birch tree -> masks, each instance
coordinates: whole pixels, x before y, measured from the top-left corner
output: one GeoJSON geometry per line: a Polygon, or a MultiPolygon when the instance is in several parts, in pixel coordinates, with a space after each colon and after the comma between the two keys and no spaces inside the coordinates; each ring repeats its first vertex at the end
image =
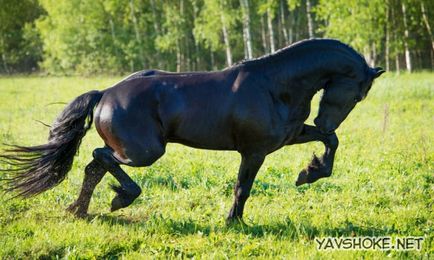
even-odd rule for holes
{"type": "Polygon", "coordinates": [[[409,37],[410,39],[409,32],[409,26],[407,20],[407,8],[404,0],[401,4],[403,18],[404,38],[404,48],[405,54],[406,68],[408,72],[412,72],[412,64],[409,46],[409,37]]]}
{"type": "Polygon", "coordinates": [[[250,30],[250,9],[249,0],[240,0],[240,4],[243,16],[243,34],[245,54],[245,59],[251,59],[253,56],[252,46],[252,42],[250,30]]]}

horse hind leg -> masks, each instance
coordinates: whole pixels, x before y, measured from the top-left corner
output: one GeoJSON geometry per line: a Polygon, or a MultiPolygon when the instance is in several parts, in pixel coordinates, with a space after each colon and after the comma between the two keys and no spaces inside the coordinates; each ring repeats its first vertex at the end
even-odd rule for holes
{"type": "Polygon", "coordinates": [[[66,210],[70,212],[78,217],[86,217],[91,198],[95,188],[101,180],[107,171],[95,160],[93,160],[85,167],[85,174],[80,194],[76,201],[71,204],[66,210]]]}
{"type": "Polygon", "coordinates": [[[120,184],[120,186],[112,185],[112,189],[117,193],[111,204],[111,212],[129,206],[141,193],[141,189],[121,168],[118,161],[113,157],[113,150],[107,147],[104,148],[99,148],[94,150],[93,155],[96,160],[109,172],[113,175],[120,184]]]}

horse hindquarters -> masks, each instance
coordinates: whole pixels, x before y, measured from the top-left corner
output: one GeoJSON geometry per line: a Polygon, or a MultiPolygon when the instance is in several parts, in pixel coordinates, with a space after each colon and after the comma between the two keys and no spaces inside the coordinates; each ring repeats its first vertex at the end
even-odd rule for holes
{"type": "MultiPolygon", "coordinates": [[[[111,173],[121,185],[111,187],[117,194],[112,201],[111,211],[126,207],[132,203],[141,193],[140,187],[120,168],[120,164],[123,164],[136,167],[149,166],[164,154],[165,150],[165,145],[160,125],[153,115],[155,106],[150,106],[147,100],[148,96],[138,99],[136,93],[129,93],[129,88],[121,88],[115,91],[110,90],[105,93],[95,111],[95,122],[96,128],[99,134],[104,141],[106,146],[102,148],[95,149],[93,153],[94,159],[103,170],[111,173]],[[140,102],[133,103],[138,100],[140,102]]],[[[83,184],[83,188],[89,186],[94,187],[93,183],[86,182],[86,178],[83,184]]],[[[87,193],[86,198],[90,196],[87,193]]]]}
{"type": "Polygon", "coordinates": [[[158,119],[158,106],[154,91],[150,88],[143,89],[125,86],[108,92],[104,95],[96,109],[95,118],[95,123],[97,131],[106,144],[112,151],[112,155],[118,163],[136,167],[149,166],[164,154],[166,142],[161,124],[158,119]]]}

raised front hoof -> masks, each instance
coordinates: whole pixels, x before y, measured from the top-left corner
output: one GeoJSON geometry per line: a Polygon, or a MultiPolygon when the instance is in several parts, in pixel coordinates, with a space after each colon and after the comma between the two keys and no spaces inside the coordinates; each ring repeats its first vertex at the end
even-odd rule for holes
{"type": "Polygon", "coordinates": [[[298,186],[308,183],[308,174],[306,170],[307,169],[304,169],[299,173],[298,178],[296,181],[295,185],[298,186]]]}
{"type": "Polygon", "coordinates": [[[304,169],[299,173],[298,178],[295,184],[297,186],[299,186],[308,183],[312,183],[316,181],[321,178],[328,177],[330,176],[332,171],[331,167],[329,167],[324,163],[323,162],[322,157],[321,159],[314,155],[311,162],[306,169],[304,169]]]}
{"type": "Polygon", "coordinates": [[[87,210],[88,209],[84,209],[82,205],[76,202],[73,202],[66,210],[66,211],[74,215],[75,217],[80,218],[84,218],[88,217],[87,210]]]}

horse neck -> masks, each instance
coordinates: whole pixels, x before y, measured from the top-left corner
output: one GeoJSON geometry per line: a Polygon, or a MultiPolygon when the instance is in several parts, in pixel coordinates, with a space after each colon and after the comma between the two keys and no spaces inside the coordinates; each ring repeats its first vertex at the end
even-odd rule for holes
{"type": "Polygon", "coordinates": [[[300,58],[300,54],[292,55],[290,53],[276,61],[274,61],[269,70],[265,72],[270,79],[274,80],[276,88],[273,90],[279,93],[291,93],[295,91],[301,92],[303,89],[307,96],[312,97],[315,93],[324,88],[327,82],[335,75],[349,73],[348,70],[349,66],[351,67],[358,66],[359,61],[354,58],[351,53],[334,48],[329,49],[307,50],[305,58],[300,58]],[[319,59],[315,57],[322,57],[319,59]]]}

